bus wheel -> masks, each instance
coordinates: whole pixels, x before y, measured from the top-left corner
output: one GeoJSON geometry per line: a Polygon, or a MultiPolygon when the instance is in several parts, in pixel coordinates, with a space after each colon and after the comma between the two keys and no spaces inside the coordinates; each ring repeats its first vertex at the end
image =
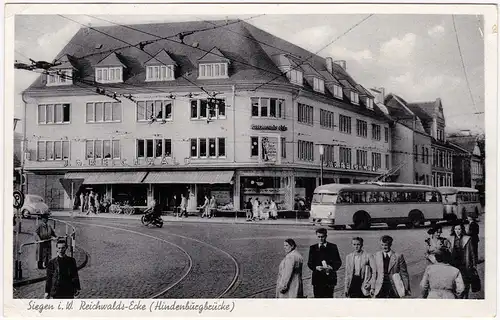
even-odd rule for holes
{"type": "Polygon", "coordinates": [[[406,223],[407,227],[413,228],[417,228],[423,225],[424,223],[424,219],[423,215],[420,211],[416,210],[409,212],[409,221],[410,222],[406,223]]]}
{"type": "Polygon", "coordinates": [[[353,228],[357,230],[368,229],[370,228],[370,217],[367,212],[361,211],[356,213],[355,214],[353,218],[353,228]]]}

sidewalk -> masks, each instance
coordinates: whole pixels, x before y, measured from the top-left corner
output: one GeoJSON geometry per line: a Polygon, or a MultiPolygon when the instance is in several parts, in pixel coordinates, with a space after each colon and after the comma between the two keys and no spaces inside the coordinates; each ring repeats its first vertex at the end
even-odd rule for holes
{"type": "MultiPolygon", "coordinates": [[[[17,287],[46,280],[46,269],[38,269],[36,251],[36,245],[28,245],[23,247],[21,255],[21,259],[22,279],[18,280],[14,279],[13,283],[14,287],[17,287]]],[[[19,235],[19,243],[21,244],[35,241],[35,238],[33,234],[36,228],[35,221],[34,219],[22,219],[22,229],[19,235]]],[[[78,270],[79,269],[83,268],[86,264],[88,260],[88,254],[82,249],[76,245],[73,256],[76,261],[78,270]]],[[[65,226],[62,224],[56,224],[56,228],[55,230],[57,235],[61,236],[65,234],[65,226]]],[[[15,266],[15,261],[17,257],[16,247],[14,242],[13,250],[13,276],[14,278],[15,266]]],[[[55,257],[56,252],[53,250],[53,257],[55,257]]],[[[14,234],[14,240],[15,242],[15,232],[14,234]]],[[[67,253],[69,256],[69,248],[67,253]]],[[[52,225],[52,222],[48,222],[52,225]]]]}
{"type": "MultiPolygon", "coordinates": [[[[192,215],[187,218],[178,218],[172,215],[163,215],[162,218],[164,222],[200,223],[238,224],[277,225],[289,225],[312,226],[308,219],[288,219],[266,220],[255,221],[249,222],[243,217],[234,218],[226,217],[201,218],[200,216],[192,215]]],[[[101,213],[90,215],[83,214],[78,211],[52,211],[52,218],[62,217],[85,218],[123,219],[134,220],[140,220],[141,214],[128,215],[120,214],[101,213]]]]}

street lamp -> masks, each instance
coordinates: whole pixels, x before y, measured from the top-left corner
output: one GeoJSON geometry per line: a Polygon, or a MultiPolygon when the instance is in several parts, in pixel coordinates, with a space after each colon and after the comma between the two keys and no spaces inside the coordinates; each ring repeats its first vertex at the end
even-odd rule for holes
{"type": "Polygon", "coordinates": [[[321,161],[320,172],[320,185],[323,185],[323,163],[324,147],[323,145],[319,145],[320,161],[321,161]]]}

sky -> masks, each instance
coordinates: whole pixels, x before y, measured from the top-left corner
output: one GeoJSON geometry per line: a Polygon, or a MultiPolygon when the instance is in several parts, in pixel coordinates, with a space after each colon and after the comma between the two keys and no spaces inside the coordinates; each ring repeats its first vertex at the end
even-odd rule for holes
{"type": "MultiPolygon", "coordinates": [[[[255,26],[324,57],[331,57],[335,60],[346,60],[348,73],[365,88],[384,87],[386,92],[399,95],[409,102],[432,101],[440,97],[444,108],[447,133],[465,130],[481,133],[485,132],[484,117],[484,107],[484,48],[482,36],[482,17],[475,15],[455,15],[455,29],[451,15],[429,15],[375,14],[357,26],[353,27],[369,15],[344,14],[340,15],[263,15],[246,21],[255,26]],[[463,64],[460,55],[457,37],[462,52],[463,64]],[[467,72],[468,84],[463,68],[467,72]],[[325,46],[336,39],[333,44],[325,46]]],[[[26,63],[28,59],[52,61],[82,26],[57,15],[17,15],[15,19],[15,59],[26,63]]],[[[133,24],[155,22],[214,20],[230,18],[249,19],[246,15],[214,16],[202,16],[174,15],[152,16],[114,15],[102,16],[70,15],[72,19],[86,25],[96,26],[109,25],[96,17],[122,24],[133,24]]],[[[31,71],[16,70],[14,74],[15,82],[15,117],[22,117],[22,100],[20,95],[39,75],[31,71]]]]}

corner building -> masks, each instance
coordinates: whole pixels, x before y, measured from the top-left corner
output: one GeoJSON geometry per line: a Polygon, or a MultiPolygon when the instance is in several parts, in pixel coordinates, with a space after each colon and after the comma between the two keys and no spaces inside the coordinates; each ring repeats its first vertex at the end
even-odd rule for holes
{"type": "Polygon", "coordinates": [[[293,210],[295,198],[311,199],[314,188],[320,184],[320,169],[323,162],[323,183],[354,183],[373,178],[391,169],[391,134],[387,118],[373,102],[373,95],[346,73],[346,62],[320,57],[244,22],[216,22],[224,27],[200,31],[215,25],[204,22],[192,22],[134,25],[135,29],[155,34],[183,34],[187,31],[196,31],[179,39],[151,41],[151,37],[119,26],[97,28],[101,33],[88,28],[81,29],[59,54],[59,64],[38,79],[24,92],[25,106],[24,166],[27,173],[27,192],[42,195],[52,208],[72,208],[77,193],[92,189],[118,203],[126,202],[137,207],[145,206],[154,198],[168,211],[173,205],[173,196],[189,195],[188,210],[192,212],[202,204],[204,195],[215,195],[219,207],[230,203],[239,210],[250,197],[265,201],[274,198],[281,210],[293,210]],[[113,38],[144,45],[142,50],[138,47],[121,48],[125,44],[113,38]],[[320,144],[325,152],[320,155],[320,144]]]}

